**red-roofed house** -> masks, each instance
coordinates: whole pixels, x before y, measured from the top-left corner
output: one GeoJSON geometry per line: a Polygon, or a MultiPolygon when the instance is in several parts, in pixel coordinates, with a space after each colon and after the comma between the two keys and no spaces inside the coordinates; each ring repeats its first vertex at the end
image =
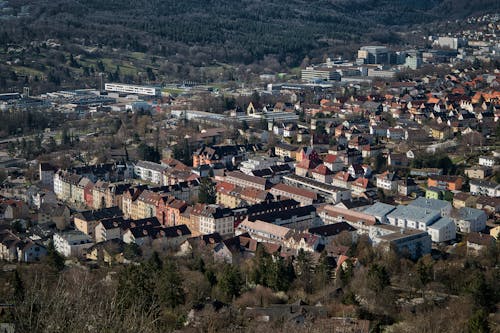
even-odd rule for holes
{"type": "Polygon", "coordinates": [[[328,167],[332,172],[337,172],[342,170],[344,166],[344,164],[340,156],[331,154],[326,154],[328,155],[324,156],[323,161],[324,165],[328,167]]]}
{"type": "Polygon", "coordinates": [[[330,184],[332,180],[333,173],[326,165],[322,164],[320,164],[311,172],[312,176],[314,179],[324,183],[330,184]]]}

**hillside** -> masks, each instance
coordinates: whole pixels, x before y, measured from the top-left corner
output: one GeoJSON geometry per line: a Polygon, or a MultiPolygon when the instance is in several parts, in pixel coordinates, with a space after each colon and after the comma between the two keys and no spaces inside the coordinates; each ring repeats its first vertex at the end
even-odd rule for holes
{"type": "MultiPolygon", "coordinates": [[[[81,54],[96,46],[99,50],[93,56],[102,57],[104,52],[113,59],[112,53],[139,52],[164,58],[175,64],[199,66],[208,66],[220,62],[232,64],[252,64],[271,54],[284,67],[298,66],[306,55],[318,56],[340,45],[374,42],[389,44],[401,43],[398,33],[403,32],[406,28],[486,12],[497,12],[500,6],[498,2],[493,0],[470,1],[432,0],[409,1],[405,0],[319,0],[315,1],[295,0],[252,1],[208,0],[163,1],[159,0],[112,0],[108,1],[92,0],[42,0],[38,1],[13,0],[0,2],[0,17],[5,24],[0,24],[0,45],[13,48],[21,46],[25,47],[23,56],[41,51],[29,47],[52,38],[60,44],[65,56],[81,54]]],[[[38,68],[41,76],[58,67],[50,64],[45,68],[38,68]]],[[[6,51],[1,58],[9,55],[6,51]]]]}

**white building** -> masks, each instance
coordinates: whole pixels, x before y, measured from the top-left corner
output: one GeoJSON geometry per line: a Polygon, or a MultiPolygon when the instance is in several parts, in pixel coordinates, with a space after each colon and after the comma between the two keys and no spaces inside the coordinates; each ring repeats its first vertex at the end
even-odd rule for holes
{"type": "Polygon", "coordinates": [[[421,207],[400,205],[393,211],[386,216],[390,224],[402,228],[412,228],[426,231],[428,225],[429,226],[436,221],[441,217],[440,211],[436,210],[428,209],[422,209],[421,207]]]}
{"type": "Polygon", "coordinates": [[[105,90],[110,92],[114,92],[134,94],[142,95],[157,96],[161,95],[161,87],[135,85],[115,83],[105,83],[105,90]]]}
{"type": "Polygon", "coordinates": [[[496,162],[496,158],[492,156],[480,156],[479,159],[479,165],[488,167],[492,167],[495,166],[496,162]]]}
{"type": "Polygon", "coordinates": [[[391,173],[387,171],[377,176],[376,177],[376,187],[384,190],[391,191],[396,191],[399,179],[399,178],[395,173],[391,173]]]}
{"type": "Polygon", "coordinates": [[[287,234],[292,230],[288,228],[257,220],[253,222],[246,220],[240,224],[236,230],[236,236],[245,233],[249,233],[252,238],[260,242],[266,242],[278,244],[283,244],[284,240],[285,241],[287,234]]]}
{"type": "Polygon", "coordinates": [[[456,238],[456,226],[453,220],[448,217],[442,217],[427,228],[427,231],[431,237],[432,241],[437,243],[441,242],[445,242],[456,238]]]}
{"type": "Polygon", "coordinates": [[[500,197],[500,184],[499,184],[492,182],[481,180],[470,180],[469,184],[470,186],[470,192],[474,195],[485,195],[491,197],[500,197]]]}
{"type": "Polygon", "coordinates": [[[457,229],[463,232],[467,233],[474,232],[478,232],[484,230],[486,226],[487,217],[486,213],[482,210],[473,208],[466,207],[462,207],[454,217],[457,229]]]}
{"type": "Polygon", "coordinates": [[[134,168],[134,172],[137,177],[142,180],[156,184],[162,184],[163,176],[162,177],[163,171],[168,168],[163,165],[148,161],[138,161],[134,168]]]}
{"type": "Polygon", "coordinates": [[[248,175],[250,175],[252,171],[262,169],[268,168],[277,164],[279,158],[275,158],[263,156],[255,156],[257,157],[250,158],[246,161],[241,162],[239,168],[240,171],[248,175]]]}
{"type": "Polygon", "coordinates": [[[82,232],[77,230],[73,230],[54,234],[53,239],[55,250],[62,255],[66,257],[75,256],[82,256],[84,251],[94,245],[91,237],[82,232]]]}
{"type": "Polygon", "coordinates": [[[207,205],[203,211],[199,212],[199,229],[202,234],[207,234],[218,233],[222,236],[227,235],[232,235],[234,232],[234,214],[232,210],[227,208],[222,208],[216,205],[207,205]]]}

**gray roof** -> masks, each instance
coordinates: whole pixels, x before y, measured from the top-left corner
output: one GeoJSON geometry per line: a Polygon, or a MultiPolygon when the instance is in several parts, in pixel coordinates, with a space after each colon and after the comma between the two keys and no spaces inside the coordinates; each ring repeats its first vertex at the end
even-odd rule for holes
{"type": "Polygon", "coordinates": [[[136,163],[136,167],[139,167],[155,171],[160,172],[164,171],[167,167],[161,165],[153,162],[147,161],[139,161],[136,163]]]}
{"type": "Polygon", "coordinates": [[[449,207],[451,208],[451,204],[449,202],[442,200],[434,199],[430,199],[422,197],[419,197],[408,204],[411,206],[428,209],[439,211],[440,211],[444,208],[449,207]]]}
{"type": "Polygon", "coordinates": [[[388,214],[388,217],[391,218],[392,217],[402,219],[407,219],[419,222],[425,222],[427,226],[434,221],[436,217],[440,216],[440,212],[438,210],[428,209],[423,209],[420,207],[413,206],[407,205],[409,206],[399,205],[395,210],[388,214]]]}
{"type": "Polygon", "coordinates": [[[459,210],[458,215],[459,219],[467,221],[473,221],[486,214],[483,210],[472,208],[467,207],[463,207],[459,210]]]}
{"type": "Polygon", "coordinates": [[[430,224],[429,228],[436,229],[440,229],[447,226],[451,223],[454,224],[454,222],[451,218],[447,217],[442,217],[431,225],[430,224]]]}
{"type": "Polygon", "coordinates": [[[377,217],[384,216],[385,216],[391,212],[396,208],[395,206],[379,202],[378,202],[370,206],[364,210],[363,209],[363,213],[377,217]]]}

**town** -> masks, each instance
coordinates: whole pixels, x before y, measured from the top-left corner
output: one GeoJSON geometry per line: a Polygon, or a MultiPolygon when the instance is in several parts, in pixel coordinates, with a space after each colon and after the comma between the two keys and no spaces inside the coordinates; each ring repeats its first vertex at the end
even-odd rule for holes
{"type": "MultiPolygon", "coordinates": [[[[79,271],[103,274],[100,278],[74,274],[75,289],[117,283],[117,295],[110,296],[109,291],[81,296],[119,298],[118,304],[144,322],[163,305],[160,322],[170,329],[190,328],[215,332],[232,326],[240,330],[270,327],[291,331],[374,332],[386,328],[388,332],[470,331],[483,332],[500,328],[498,285],[500,248],[500,126],[499,15],[470,18],[482,28],[450,35],[420,36],[429,46],[425,49],[392,50],[385,45],[362,45],[351,60],[327,56],[324,63],[305,63],[297,73],[259,73],[259,83],[228,88],[218,84],[183,83],[163,85],[111,82],[100,76],[95,89],[69,89],[32,95],[28,86],[21,92],[0,93],[0,258],[7,286],[0,294],[0,321],[8,321],[20,300],[7,296],[12,288],[20,292],[19,271],[46,265],[60,274],[79,271]],[[435,319],[426,318],[428,309],[439,312],[435,319]]],[[[69,312],[64,332],[88,324],[90,331],[102,331],[109,323],[78,323],[90,311],[90,307],[69,312]]],[[[53,330],[40,318],[25,331],[53,330]]],[[[142,325],[127,317],[127,330],[142,325]]],[[[23,301],[34,296],[26,292],[23,301]]]]}

